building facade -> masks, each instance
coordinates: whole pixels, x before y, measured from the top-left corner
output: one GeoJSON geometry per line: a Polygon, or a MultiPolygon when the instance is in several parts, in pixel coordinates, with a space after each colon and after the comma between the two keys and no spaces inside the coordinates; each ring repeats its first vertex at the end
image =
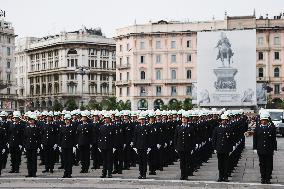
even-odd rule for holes
{"type": "Polygon", "coordinates": [[[238,16],[232,17],[226,16],[224,20],[215,20],[203,22],[172,22],[162,21],[140,25],[134,25],[127,27],[117,29],[116,34],[117,69],[116,70],[117,79],[116,84],[116,95],[119,100],[131,103],[132,109],[155,109],[160,108],[162,104],[167,104],[172,101],[179,100],[183,100],[187,98],[192,98],[192,94],[193,86],[197,79],[197,68],[198,64],[197,59],[197,33],[203,31],[256,29],[256,52],[257,60],[256,64],[257,74],[257,82],[270,86],[273,90],[268,94],[270,98],[284,98],[284,18],[282,14],[272,19],[252,16],[238,16]]]}
{"type": "Polygon", "coordinates": [[[103,36],[100,30],[84,28],[78,31],[72,32],[63,32],[57,35],[40,38],[30,38],[20,39],[18,42],[16,56],[16,69],[18,70],[17,79],[17,92],[19,95],[19,110],[36,109],[43,110],[52,108],[56,101],[64,106],[67,101],[72,98],[76,101],[78,107],[85,106],[91,101],[95,101],[99,102],[103,99],[115,95],[115,72],[116,62],[115,41],[103,36]]]}
{"type": "Polygon", "coordinates": [[[11,23],[6,21],[2,19],[1,21],[0,19],[0,110],[3,111],[12,111],[17,108],[17,97],[15,91],[15,78],[14,61],[15,39],[16,35],[14,33],[14,28],[13,28],[11,23]]]}

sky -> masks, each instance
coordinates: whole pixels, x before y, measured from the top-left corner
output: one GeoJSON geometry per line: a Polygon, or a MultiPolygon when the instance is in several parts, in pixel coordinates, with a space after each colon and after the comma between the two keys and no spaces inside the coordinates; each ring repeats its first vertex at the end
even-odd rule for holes
{"type": "Polygon", "coordinates": [[[88,28],[93,28],[100,27],[103,33],[108,37],[115,37],[115,29],[132,25],[136,22],[138,24],[143,24],[156,21],[163,19],[169,21],[173,20],[178,21],[203,21],[212,20],[213,16],[217,20],[224,20],[225,10],[228,16],[252,15],[255,8],[257,18],[261,15],[265,16],[267,13],[271,17],[279,14],[284,11],[284,0],[1,0],[0,9],[7,11],[5,20],[12,22],[16,34],[20,37],[41,37],[56,34],[62,31],[74,31],[80,29],[84,26],[88,28]]]}

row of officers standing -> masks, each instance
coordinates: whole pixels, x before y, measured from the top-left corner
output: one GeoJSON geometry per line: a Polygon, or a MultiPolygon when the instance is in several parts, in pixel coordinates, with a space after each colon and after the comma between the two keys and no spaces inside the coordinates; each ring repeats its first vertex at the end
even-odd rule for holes
{"type": "Polygon", "coordinates": [[[61,166],[64,170],[63,178],[71,178],[73,166],[81,162],[81,174],[89,171],[91,158],[93,162],[92,169],[99,169],[102,165],[102,178],[111,178],[113,174],[122,174],[122,172],[139,163],[139,179],[146,179],[147,165],[149,166],[149,175],[156,175],[157,170],[163,171],[164,168],[180,159],[181,180],[186,180],[206,162],[211,157],[213,152],[217,153],[218,161],[219,177],[218,181],[228,181],[228,177],[237,165],[238,161],[245,146],[244,134],[248,129],[247,117],[240,112],[229,115],[223,113],[220,118],[220,112],[212,112],[204,111],[197,114],[193,111],[185,111],[178,113],[166,114],[159,112],[142,112],[138,115],[130,116],[128,112],[104,113],[104,115],[97,113],[89,115],[84,112],[72,115],[68,111],[63,115],[54,115],[50,113],[39,116],[33,112],[23,116],[18,112],[14,112],[12,120],[8,120],[6,115],[1,113],[0,136],[0,161],[2,165],[0,169],[5,168],[9,152],[11,157],[11,173],[18,173],[20,168],[22,152],[26,153],[27,161],[28,177],[35,177],[37,170],[37,158],[40,154],[41,164],[45,166],[44,172],[53,173],[55,163],[60,160],[61,166]]]}

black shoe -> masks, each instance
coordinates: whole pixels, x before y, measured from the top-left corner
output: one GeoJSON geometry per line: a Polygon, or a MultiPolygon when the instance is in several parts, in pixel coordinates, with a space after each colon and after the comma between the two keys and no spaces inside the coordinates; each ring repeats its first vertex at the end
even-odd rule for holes
{"type": "Polygon", "coordinates": [[[106,174],[105,176],[104,174],[99,177],[101,178],[106,178],[106,174]]]}
{"type": "Polygon", "coordinates": [[[140,175],[138,178],[139,179],[143,179],[143,176],[140,175]]]}
{"type": "Polygon", "coordinates": [[[109,173],[108,178],[112,178],[112,175],[110,174],[109,173]]]}
{"type": "Polygon", "coordinates": [[[117,174],[122,174],[122,171],[118,171],[117,174]]]}
{"type": "Polygon", "coordinates": [[[67,178],[67,175],[63,175],[62,178],[67,178]]]}
{"type": "Polygon", "coordinates": [[[84,173],[84,170],[81,170],[80,173],[84,173]]]}
{"type": "Polygon", "coordinates": [[[70,175],[68,175],[67,178],[72,178],[72,176],[70,175]]]}
{"type": "Polygon", "coordinates": [[[271,181],[270,180],[266,180],[265,184],[266,183],[267,184],[271,184],[271,181]]]}
{"type": "Polygon", "coordinates": [[[31,175],[27,175],[24,177],[28,178],[29,177],[33,177],[31,175]]]}
{"type": "Polygon", "coordinates": [[[222,182],[224,180],[220,178],[216,181],[218,182],[222,182]]]}
{"type": "Polygon", "coordinates": [[[225,182],[229,182],[228,178],[224,178],[223,181],[225,182]]]}
{"type": "Polygon", "coordinates": [[[9,171],[9,173],[16,173],[14,172],[16,171],[13,170],[9,171]]]}
{"type": "Polygon", "coordinates": [[[96,169],[96,167],[94,166],[92,167],[90,168],[92,169],[96,169]]]}
{"type": "Polygon", "coordinates": [[[58,167],[58,169],[65,169],[63,168],[65,167],[62,166],[58,167]]]}
{"type": "Polygon", "coordinates": [[[151,175],[156,175],[156,172],[154,171],[152,171],[148,174],[151,175]]]}
{"type": "Polygon", "coordinates": [[[19,170],[15,170],[14,173],[19,173],[19,170]]]}
{"type": "Polygon", "coordinates": [[[42,162],[38,165],[41,166],[45,164],[42,162]]]}
{"type": "Polygon", "coordinates": [[[159,170],[162,171],[163,171],[163,167],[160,167],[159,170]]]}
{"type": "Polygon", "coordinates": [[[188,180],[188,178],[184,176],[179,179],[181,180],[188,180]]]}
{"type": "Polygon", "coordinates": [[[266,181],[262,179],[261,182],[261,184],[266,184],[266,181]]]}
{"type": "Polygon", "coordinates": [[[117,174],[118,172],[119,171],[115,170],[111,173],[113,174],[117,174]]]}
{"type": "Polygon", "coordinates": [[[53,168],[52,170],[51,168],[50,173],[54,173],[53,168]]]}
{"type": "Polygon", "coordinates": [[[46,169],[47,170],[42,171],[42,173],[46,173],[50,171],[46,169]]]}

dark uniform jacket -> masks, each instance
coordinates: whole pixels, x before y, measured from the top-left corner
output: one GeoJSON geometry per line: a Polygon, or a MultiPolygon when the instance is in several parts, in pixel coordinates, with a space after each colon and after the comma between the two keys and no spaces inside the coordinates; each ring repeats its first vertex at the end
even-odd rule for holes
{"type": "Polygon", "coordinates": [[[3,122],[1,122],[0,125],[0,149],[2,149],[6,148],[6,146],[8,142],[8,133],[9,125],[8,125],[9,123],[5,121],[3,122]]]}
{"type": "Polygon", "coordinates": [[[218,153],[229,153],[231,152],[233,147],[232,145],[232,141],[230,127],[227,125],[220,125],[220,126],[214,129],[212,139],[212,143],[214,148],[217,152],[218,153]]]}
{"type": "Polygon", "coordinates": [[[134,148],[141,149],[148,149],[146,148],[150,147],[149,140],[149,128],[146,124],[142,125],[140,123],[138,124],[134,127],[133,141],[134,147],[134,148]]]}
{"type": "Polygon", "coordinates": [[[42,125],[41,131],[42,143],[43,145],[50,146],[54,146],[58,141],[58,130],[59,128],[52,122],[48,122],[50,123],[44,123],[44,125],[42,125]]]}
{"type": "Polygon", "coordinates": [[[60,129],[59,137],[59,141],[58,143],[61,148],[72,148],[76,146],[76,132],[75,128],[72,124],[68,126],[67,126],[64,124],[60,129]]]}
{"type": "Polygon", "coordinates": [[[92,132],[91,127],[89,123],[82,123],[78,125],[77,130],[77,136],[78,144],[79,146],[83,146],[90,145],[91,144],[91,140],[92,132]]]}
{"type": "Polygon", "coordinates": [[[10,124],[9,129],[9,145],[12,149],[14,146],[14,148],[19,146],[20,144],[22,147],[23,143],[24,135],[23,136],[24,132],[24,125],[20,122],[16,123],[14,122],[10,124]]]}
{"type": "Polygon", "coordinates": [[[276,130],[274,125],[273,124],[269,124],[269,126],[264,126],[260,125],[255,128],[253,140],[253,149],[256,149],[259,154],[273,154],[274,150],[278,150],[277,149],[276,130]]]}
{"type": "Polygon", "coordinates": [[[124,133],[122,125],[122,123],[118,121],[119,122],[115,121],[113,123],[113,138],[114,148],[123,148],[124,140],[124,133]]]}
{"type": "Polygon", "coordinates": [[[183,125],[181,125],[177,126],[175,130],[174,141],[174,145],[176,150],[178,151],[182,151],[186,152],[193,150],[195,146],[194,141],[194,129],[193,125],[187,124],[183,125]]]}
{"type": "Polygon", "coordinates": [[[101,126],[100,124],[99,130],[98,147],[100,149],[112,149],[114,147],[113,140],[113,125],[111,124],[102,124],[101,126]]]}
{"type": "Polygon", "coordinates": [[[40,146],[40,129],[35,125],[32,127],[28,124],[26,128],[24,130],[24,148],[27,150],[34,150],[39,148],[40,146]]]}
{"type": "Polygon", "coordinates": [[[98,121],[99,122],[95,122],[91,123],[91,131],[92,133],[91,136],[92,134],[91,139],[91,144],[96,144],[98,143],[99,133],[99,128],[102,123],[98,121]]]}

